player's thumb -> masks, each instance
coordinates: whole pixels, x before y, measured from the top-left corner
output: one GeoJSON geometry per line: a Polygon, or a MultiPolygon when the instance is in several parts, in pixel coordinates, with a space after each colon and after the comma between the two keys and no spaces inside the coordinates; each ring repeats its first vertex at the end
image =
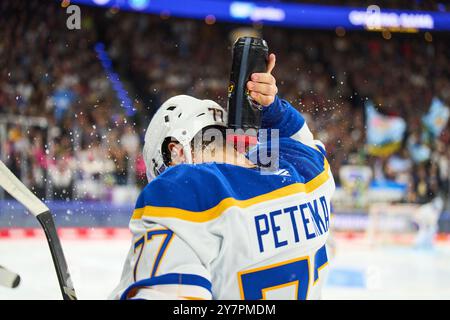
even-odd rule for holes
{"type": "Polygon", "coordinates": [[[269,55],[269,59],[267,69],[267,73],[271,73],[275,66],[276,61],[276,57],[273,53],[269,55]]]}

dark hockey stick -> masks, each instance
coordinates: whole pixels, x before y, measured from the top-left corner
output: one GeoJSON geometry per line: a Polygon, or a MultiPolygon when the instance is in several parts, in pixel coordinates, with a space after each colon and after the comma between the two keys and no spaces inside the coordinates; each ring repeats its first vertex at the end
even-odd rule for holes
{"type": "Polygon", "coordinates": [[[77,300],[65,258],[52,216],[48,207],[27,188],[6,166],[1,160],[0,162],[0,186],[8,192],[13,197],[27,208],[37,219],[41,225],[45,233],[50,249],[62,294],[64,300],[77,300]]]}

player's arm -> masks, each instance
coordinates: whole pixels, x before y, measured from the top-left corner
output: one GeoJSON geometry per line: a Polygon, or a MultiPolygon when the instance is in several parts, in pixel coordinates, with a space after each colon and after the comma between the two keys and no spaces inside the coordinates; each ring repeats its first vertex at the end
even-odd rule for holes
{"type": "Polygon", "coordinates": [[[168,228],[152,223],[144,223],[145,231],[135,234],[131,250],[131,256],[127,261],[131,274],[127,276],[130,280],[128,286],[119,292],[116,297],[124,300],[129,299],[163,300],[168,299],[212,299],[210,275],[190,246],[168,228]]]}
{"type": "Polygon", "coordinates": [[[288,137],[315,148],[317,147],[323,153],[325,153],[324,145],[318,140],[314,140],[313,136],[300,112],[295,109],[289,102],[278,97],[278,89],[276,85],[276,80],[271,73],[275,66],[276,58],[272,53],[269,57],[268,69],[266,73],[256,73],[252,74],[251,79],[247,84],[251,97],[257,101],[260,105],[264,106],[262,113],[262,129],[275,129],[279,130],[279,138],[288,137]]]}

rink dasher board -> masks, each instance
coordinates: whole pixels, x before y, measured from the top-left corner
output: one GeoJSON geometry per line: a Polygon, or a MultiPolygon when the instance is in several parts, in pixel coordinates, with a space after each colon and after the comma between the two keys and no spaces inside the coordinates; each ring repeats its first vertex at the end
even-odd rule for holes
{"type": "MultiPolygon", "coordinates": [[[[64,228],[58,228],[58,234],[61,239],[66,240],[131,240],[132,235],[128,228],[112,228],[108,227],[98,228],[62,227],[64,228]]],[[[0,241],[10,239],[28,239],[45,238],[44,232],[39,228],[0,228],[0,241]]],[[[334,231],[333,234],[336,240],[357,242],[364,241],[365,237],[365,232],[345,231],[334,231]]],[[[393,236],[397,243],[409,243],[412,239],[412,235],[408,234],[401,234],[393,236]]],[[[435,238],[435,241],[443,243],[450,243],[450,233],[438,233],[435,238]]]]}
{"type": "MultiPolygon", "coordinates": [[[[60,238],[64,240],[106,240],[110,239],[125,240],[131,239],[132,235],[128,228],[58,228],[57,231],[60,238]]],[[[8,239],[33,239],[40,238],[45,239],[45,235],[42,229],[38,228],[0,228],[0,241],[8,239]]]]}

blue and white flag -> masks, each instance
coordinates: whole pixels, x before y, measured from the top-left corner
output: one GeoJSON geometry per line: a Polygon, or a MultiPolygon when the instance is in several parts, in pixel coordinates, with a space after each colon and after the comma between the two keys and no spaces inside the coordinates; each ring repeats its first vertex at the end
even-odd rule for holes
{"type": "Polygon", "coordinates": [[[438,97],[434,97],[431,103],[431,105],[428,113],[422,117],[422,122],[427,129],[433,136],[434,138],[439,136],[447,124],[450,116],[450,110],[448,106],[444,105],[442,101],[438,97]]]}
{"type": "Polygon", "coordinates": [[[386,156],[396,151],[400,148],[406,129],[406,121],[400,117],[394,116],[387,116],[380,113],[376,110],[372,102],[368,101],[365,105],[366,111],[366,131],[368,150],[370,154],[378,156],[386,156]]]}

